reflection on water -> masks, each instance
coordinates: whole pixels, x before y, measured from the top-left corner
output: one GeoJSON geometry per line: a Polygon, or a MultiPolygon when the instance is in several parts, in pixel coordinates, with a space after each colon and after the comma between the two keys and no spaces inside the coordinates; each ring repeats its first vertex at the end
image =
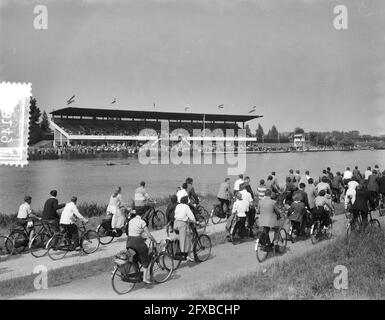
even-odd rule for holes
{"type": "MultiPolygon", "coordinates": [[[[134,191],[140,181],[144,180],[148,191],[154,197],[165,196],[173,193],[186,177],[192,177],[197,191],[203,194],[210,192],[216,194],[219,183],[227,176],[227,165],[146,165],[141,164],[136,160],[128,159],[126,160],[56,160],[34,161],[24,168],[17,167],[0,167],[0,212],[7,213],[14,213],[26,194],[33,196],[32,208],[40,209],[52,189],[58,189],[58,198],[60,202],[67,202],[72,195],[78,195],[79,202],[88,201],[93,201],[106,204],[115,186],[122,186],[122,193],[125,201],[132,199],[134,191]],[[117,165],[105,165],[108,161],[117,165]]],[[[247,163],[246,174],[251,177],[252,186],[253,190],[261,178],[265,179],[271,171],[276,171],[279,182],[283,183],[289,169],[300,169],[302,174],[305,170],[310,170],[310,175],[317,178],[323,169],[330,165],[333,172],[345,170],[346,166],[353,167],[358,164],[360,171],[365,171],[366,167],[378,164],[383,171],[385,167],[385,150],[370,151],[334,152],[247,154],[247,163]]],[[[232,180],[235,181],[235,176],[231,176],[232,180]]]]}

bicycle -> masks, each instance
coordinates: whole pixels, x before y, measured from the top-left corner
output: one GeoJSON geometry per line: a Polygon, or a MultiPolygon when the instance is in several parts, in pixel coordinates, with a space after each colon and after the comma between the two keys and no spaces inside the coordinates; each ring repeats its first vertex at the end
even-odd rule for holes
{"type": "Polygon", "coordinates": [[[151,206],[150,208],[146,210],[142,217],[142,219],[146,221],[147,225],[150,226],[150,220],[151,222],[151,226],[153,230],[160,230],[165,224],[165,215],[163,211],[159,209],[155,209],[156,202],[154,201],[146,205],[151,206]]]}
{"type": "MultiPolygon", "coordinates": [[[[61,231],[61,232],[54,235],[50,239],[47,244],[48,256],[53,260],[58,260],[63,258],[69,251],[74,251],[73,244],[69,236],[65,231],[61,231]]],[[[83,222],[81,226],[78,227],[80,249],[86,254],[90,254],[95,252],[100,246],[100,241],[99,236],[97,232],[93,230],[86,230],[86,224],[83,222]]]]}
{"type": "Polygon", "coordinates": [[[13,246],[12,241],[10,238],[6,236],[0,235],[0,261],[3,260],[4,260],[9,256],[13,254],[13,246]],[[12,251],[9,251],[10,250],[12,251]]]}
{"type": "MultiPolygon", "coordinates": [[[[346,230],[347,236],[348,237],[354,232],[359,232],[365,229],[366,226],[363,223],[363,221],[360,213],[357,216],[354,223],[353,217],[353,213],[348,211],[349,212],[345,212],[345,215],[348,220],[348,222],[346,226],[346,230]]],[[[369,210],[368,217],[368,225],[371,227],[375,227],[380,228],[380,223],[378,219],[373,219],[371,210],[370,212],[369,210]]]]}
{"type": "Polygon", "coordinates": [[[266,237],[267,236],[263,233],[262,232],[256,241],[255,247],[256,255],[257,260],[261,263],[262,262],[266,259],[269,253],[275,251],[274,248],[274,244],[272,240],[271,242],[270,233],[273,232],[277,232],[278,234],[278,252],[275,253],[283,254],[286,250],[287,244],[287,233],[285,229],[281,227],[277,227],[277,231],[271,229],[267,235],[270,239],[270,243],[268,243],[264,238],[261,242],[262,236],[266,237]]]}
{"type": "Polygon", "coordinates": [[[222,205],[219,203],[214,205],[212,211],[211,209],[210,217],[211,221],[214,225],[226,221],[231,211],[231,203],[230,205],[227,209],[227,210],[225,213],[222,209],[222,205]]]}
{"type": "MultiPolygon", "coordinates": [[[[8,237],[11,241],[12,242],[7,244],[9,245],[12,243],[13,248],[8,247],[8,252],[13,252],[13,254],[19,254],[23,252],[28,247],[30,240],[30,235],[32,231],[35,231],[36,227],[42,226],[42,223],[33,223],[33,218],[28,218],[28,225],[31,221],[33,224],[33,228],[29,228],[25,225],[21,226],[19,225],[14,228],[10,230],[10,235],[9,233],[8,237]]],[[[40,233],[40,229],[38,233],[40,233]]]]}
{"type": "MultiPolygon", "coordinates": [[[[315,244],[323,239],[329,239],[332,237],[333,221],[329,216],[330,222],[330,223],[328,227],[322,225],[321,221],[321,217],[318,216],[317,218],[312,225],[310,231],[310,235],[312,244],[315,244]]],[[[329,214],[328,212],[324,212],[324,214],[329,214]]]]}
{"type": "MultiPolygon", "coordinates": [[[[143,281],[143,277],[142,266],[138,256],[135,250],[130,248],[126,251],[124,251],[115,256],[114,263],[114,267],[111,273],[111,281],[113,290],[120,295],[128,293],[134,288],[136,284],[143,281]]],[[[157,244],[150,240],[149,250],[150,260],[149,269],[151,280],[153,280],[157,283],[162,283],[168,280],[171,276],[174,269],[173,266],[173,261],[171,258],[171,268],[166,268],[164,264],[165,259],[169,256],[166,250],[166,243],[164,240],[157,244]]]]}
{"type": "MultiPolygon", "coordinates": [[[[294,243],[301,237],[297,234],[298,230],[295,231],[293,227],[292,221],[289,218],[290,224],[289,229],[287,233],[288,235],[288,240],[289,238],[291,242],[294,243]]],[[[311,214],[309,210],[307,210],[306,213],[307,220],[306,225],[304,229],[305,232],[304,237],[306,239],[310,237],[311,236],[310,231],[311,233],[311,225],[307,222],[311,221],[311,214]]]]}
{"type": "MultiPolygon", "coordinates": [[[[192,248],[195,262],[199,262],[198,263],[206,261],[211,255],[212,245],[211,240],[209,236],[205,234],[199,234],[197,228],[196,223],[190,222],[189,225],[193,235],[192,242],[192,248]]],[[[178,269],[182,261],[186,260],[186,258],[182,256],[180,248],[180,243],[178,238],[171,240],[169,237],[169,223],[167,227],[167,232],[168,238],[166,241],[166,250],[172,258],[174,270],[178,269]]],[[[166,264],[164,263],[165,267],[168,268],[166,264]]]]}
{"type": "MultiPolygon", "coordinates": [[[[31,239],[28,246],[32,255],[33,256],[37,258],[42,257],[46,255],[48,251],[46,247],[47,244],[49,240],[55,233],[51,228],[51,224],[54,222],[46,221],[42,221],[42,227],[38,233],[31,239]]],[[[54,221],[56,222],[58,226],[58,222],[54,221]]]]}
{"type": "Polygon", "coordinates": [[[101,245],[106,245],[112,242],[114,238],[118,238],[122,236],[124,230],[127,234],[128,223],[131,216],[131,212],[129,209],[125,208],[125,219],[124,226],[121,228],[114,230],[111,227],[111,219],[103,219],[102,223],[101,223],[97,226],[96,231],[98,233],[100,240],[101,245]]]}

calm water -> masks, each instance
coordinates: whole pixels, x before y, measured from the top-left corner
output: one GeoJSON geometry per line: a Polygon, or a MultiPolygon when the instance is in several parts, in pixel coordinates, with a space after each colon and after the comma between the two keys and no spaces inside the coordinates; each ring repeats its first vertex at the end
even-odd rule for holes
{"type": "MultiPolygon", "coordinates": [[[[118,165],[112,166],[106,166],[107,160],[56,160],[34,161],[24,168],[6,167],[0,167],[0,212],[7,213],[14,213],[23,200],[24,195],[31,195],[33,199],[32,204],[32,209],[41,209],[51,190],[57,189],[59,202],[67,202],[71,195],[77,195],[80,202],[87,201],[93,201],[106,204],[115,186],[122,186],[124,200],[132,199],[134,191],[138,184],[142,180],[146,181],[149,193],[154,197],[170,195],[188,176],[194,178],[195,189],[202,194],[210,192],[216,193],[219,184],[227,175],[228,165],[142,165],[136,160],[111,160],[118,165]]],[[[348,166],[352,168],[358,164],[360,171],[365,171],[366,167],[378,164],[383,171],[385,167],[385,150],[367,151],[335,152],[251,154],[247,155],[247,163],[246,174],[252,178],[252,187],[256,188],[257,182],[261,177],[265,179],[272,170],[276,171],[279,180],[282,184],[290,168],[301,170],[301,174],[308,168],[312,177],[318,177],[324,168],[330,166],[333,172],[342,171],[348,166]]],[[[232,176],[232,182],[236,177],[232,176]]]]}

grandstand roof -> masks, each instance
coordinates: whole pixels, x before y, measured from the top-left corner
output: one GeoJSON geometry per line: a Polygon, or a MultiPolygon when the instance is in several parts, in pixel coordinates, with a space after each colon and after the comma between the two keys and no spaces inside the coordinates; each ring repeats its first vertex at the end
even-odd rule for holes
{"type": "Polygon", "coordinates": [[[241,115],[219,114],[188,113],[174,112],[143,111],[103,109],[90,108],[68,107],[51,112],[52,115],[57,116],[76,116],[99,117],[131,118],[143,119],[180,120],[203,120],[204,116],[206,121],[218,121],[241,122],[246,122],[257,118],[264,117],[261,115],[241,115]]]}

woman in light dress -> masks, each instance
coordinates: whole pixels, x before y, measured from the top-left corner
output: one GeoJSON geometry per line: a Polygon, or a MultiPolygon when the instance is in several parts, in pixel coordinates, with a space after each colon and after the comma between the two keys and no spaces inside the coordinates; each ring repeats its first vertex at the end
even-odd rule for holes
{"type": "Polygon", "coordinates": [[[123,228],[125,219],[123,210],[124,206],[123,202],[122,201],[121,191],[121,187],[118,187],[111,196],[109,202],[107,209],[107,215],[112,215],[111,226],[113,229],[123,228]]]}

